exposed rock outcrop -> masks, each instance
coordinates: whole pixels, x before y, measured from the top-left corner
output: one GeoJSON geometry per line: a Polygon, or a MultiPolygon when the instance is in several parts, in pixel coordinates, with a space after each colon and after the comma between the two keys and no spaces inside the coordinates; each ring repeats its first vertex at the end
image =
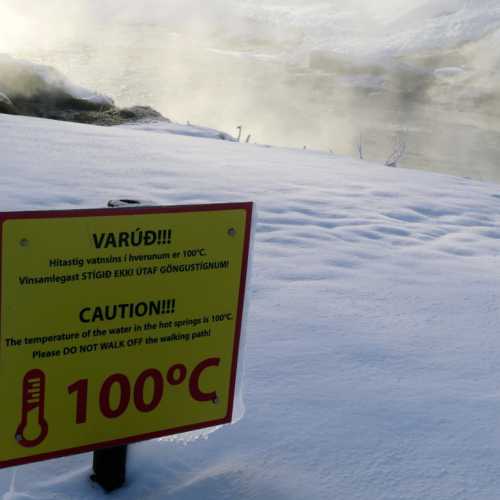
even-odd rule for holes
{"type": "Polygon", "coordinates": [[[129,108],[120,108],[116,106],[111,98],[72,84],[60,73],[55,69],[48,66],[37,65],[15,59],[5,55],[0,55],[0,113],[15,114],[106,126],[118,125],[142,121],[170,121],[158,112],[147,106],[136,106],[129,108]]]}
{"type": "Polygon", "coordinates": [[[9,97],[1,92],[0,93],[0,113],[13,114],[18,114],[16,109],[9,97]]]}

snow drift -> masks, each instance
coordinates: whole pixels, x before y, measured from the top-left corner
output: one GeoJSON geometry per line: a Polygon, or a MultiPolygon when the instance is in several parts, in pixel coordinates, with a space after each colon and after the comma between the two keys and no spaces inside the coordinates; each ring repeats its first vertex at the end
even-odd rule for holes
{"type": "MultiPolygon", "coordinates": [[[[119,499],[156,499],[329,500],[333,498],[367,500],[422,500],[493,500],[500,489],[500,443],[498,428],[500,375],[498,323],[499,319],[500,187],[462,178],[385,167],[313,151],[278,149],[154,133],[122,127],[108,128],[0,115],[0,210],[101,207],[110,199],[137,198],[160,204],[177,204],[256,200],[258,217],[248,323],[245,389],[246,417],[237,424],[191,442],[151,441],[131,447],[128,487],[114,495],[119,499]]],[[[91,458],[88,454],[0,471],[0,489],[5,499],[70,500],[107,498],[89,480],[91,458]]]]}

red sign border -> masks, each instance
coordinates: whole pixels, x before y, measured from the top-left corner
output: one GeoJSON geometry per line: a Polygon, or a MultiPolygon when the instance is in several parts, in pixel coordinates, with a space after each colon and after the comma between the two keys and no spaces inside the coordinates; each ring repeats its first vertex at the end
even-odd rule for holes
{"type": "MultiPolygon", "coordinates": [[[[82,209],[64,210],[0,212],[0,307],[2,303],[2,261],[3,239],[3,225],[7,220],[93,217],[97,216],[110,217],[129,215],[164,214],[178,213],[207,212],[230,210],[244,210],[246,214],[246,221],[238,303],[229,396],[228,410],[225,418],[184,426],[108,441],[41,454],[23,458],[0,461],[0,469],[13,466],[31,463],[78,454],[115,446],[124,445],[201,429],[231,423],[233,414],[238,363],[246,286],[254,206],[253,202],[204,204],[196,205],[152,206],[98,209],[82,209]]],[[[0,327],[0,343],[2,334],[0,327]]]]}

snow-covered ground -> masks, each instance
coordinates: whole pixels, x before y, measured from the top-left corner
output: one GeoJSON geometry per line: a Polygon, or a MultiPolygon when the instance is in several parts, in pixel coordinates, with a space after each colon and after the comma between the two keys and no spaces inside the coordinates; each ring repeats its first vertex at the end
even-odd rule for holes
{"type": "MultiPolygon", "coordinates": [[[[127,487],[112,496],[117,499],[240,500],[494,500],[500,491],[500,338],[498,334],[500,298],[500,186],[456,177],[390,168],[312,151],[278,149],[121,128],[104,128],[0,115],[0,210],[103,207],[109,199],[131,197],[162,204],[176,204],[250,200],[257,202],[258,216],[248,325],[245,386],[246,414],[241,422],[190,442],[151,441],[131,446],[127,487]]],[[[5,500],[75,500],[109,498],[88,480],[92,455],[88,454],[0,471],[0,492],[5,500]]]]}
{"type": "Polygon", "coordinates": [[[225,140],[235,142],[237,140],[232,136],[222,131],[189,123],[185,124],[186,125],[173,122],[153,121],[142,121],[124,125],[122,126],[127,128],[153,132],[187,136],[211,139],[225,140]]]}

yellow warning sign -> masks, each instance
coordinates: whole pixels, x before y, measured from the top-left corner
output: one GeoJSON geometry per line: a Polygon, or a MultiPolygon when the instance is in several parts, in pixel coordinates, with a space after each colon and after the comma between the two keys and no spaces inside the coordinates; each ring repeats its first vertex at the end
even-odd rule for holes
{"type": "Polygon", "coordinates": [[[230,422],[233,408],[251,226],[252,203],[104,210],[16,213],[0,213],[1,235],[0,388],[3,409],[0,418],[0,467],[39,460],[177,433],[230,422]]]}

